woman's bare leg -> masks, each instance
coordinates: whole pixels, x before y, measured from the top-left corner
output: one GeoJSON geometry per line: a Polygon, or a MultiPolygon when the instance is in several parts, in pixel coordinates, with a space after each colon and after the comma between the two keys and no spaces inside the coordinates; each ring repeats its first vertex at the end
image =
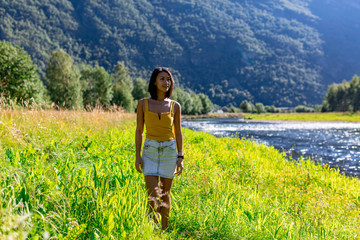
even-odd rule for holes
{"type": "Polygon", "coordinates": [[[157,224],[159,221],[160,208],[159,199],[160,194],[159,183],[159,177],[157,176],[147,175],[149,176],[145,176],[145,181],[147,189],[148,195],[148,202],[150,206],[150,214],[153,210],[154,212],[154,220],[157,224]]]}
{"type": "Polygon", "coordinates": [[[166,229],[168,225],[169,217],[171,206],[171,195],[170,195],[173,179],[166,178],[160,177],[160,182],[161,190],[160,195],[161,199],[160,210],[162,226],[162,230],[164,230],[166,229]]]}

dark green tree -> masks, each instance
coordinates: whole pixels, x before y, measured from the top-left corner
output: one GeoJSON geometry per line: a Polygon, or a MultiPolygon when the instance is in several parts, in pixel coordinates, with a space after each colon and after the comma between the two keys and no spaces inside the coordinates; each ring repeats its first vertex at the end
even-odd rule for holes
{"type": "Polygon", "coordinates": [[[92,107],[99,106],[104,106],[109,105],[111,100],[113,96],[113,87],[112,78],[110,74],[102,67],[98,66],[93,67],[89,66],[82,66],[81,75],[80,79],[84,88],[83,89],[83,93],[84,105],[92,107]]]}
{"type": "Polygon", "coordinates": [[[353,111],[355,112],[360,110],[360,77],[356,75],[355,75],[350,83],[350,93],[352,100],[353,111]]]}
{"type": "Polygon", "coordinates": [[[113,86],[113,90],[114,94],[113,96],[112,103],[121,106],[129,112],[133,112],[134,110],[134,99],[131,93],[132,93],[133,87],[133,83],[131,77],[130,77],[128,68],[125,66],[124,62],[119,62],[115,65],[114,69],[113,80],[114,81],[113,86]]]}
{"type": "Polygon", "coordinates": [[[243,111],[241,112],[248,113],[252,112],[252,108],[251,103],[250,104],[247,100],[243,100],[240,105],[240,109],[243,111]]]}
{"type": "Polygon", "coordinates": [[[350,86],[349,82],[344,81],[343,83],[339,84],[333,84],[329,86],[328,91],[324,99],[323,109],[326,111],[340,111],[338,112],[348,111],[350,106],[352,102],[350,95],[350,86]]]}
{"type": "Polygon", "coordinates": [[[47,66],[46,71],[46,85],[50,95],[51,100],[56,104],[62,107],[70,109],[78,109],[82,108],[83,104],[83,100],[81,92],[80,76],[80,72],[78,67],[74,65],[73,60],[63,49],[52,51],[51,57],[47,66]]]}
{"type": "Polygon", "coordinates": [[[138,100],[147,97],[151,96],[150,95],[148,92],[148,86],[145,80],[141,78],[137,78],[135,81],[134,87],[132,91],[132,95],[135,100],[138,100]]]}
{"type": "Polygon", "coordinates": [[[186,92],[183,89],[179,88],[175,88],[173,92],[171,98],[176,101],[181,105],[182,113],[183,114],[190,114],[192,111],[193,106],[192,104],[192,100],[190,94],[186,92]]]}
{"type": "Polygon", "coordinates": [[[297,105],[299,106],[295,107],[294,112],[299,112],[297,113],[304,112],[314,112],[314,109],[310,107],[307,107],[303,105],[297,105]]]}
{"type": "Polygon", "coordinates": [[[279,112],[279,108],[278,110],[274,105],[268,106],[269,105],[265,106],[265,108],[266,112],[275,113],[279,112]]]}
{"type": "Polygon", "coordinates": [[[255,108],[257,113],[265,113],[266,111],[264,105],[261,103],[256,103],[255,108]]]}
{"type": "Polygon", "coordinates": [[[34,64],[29,54],[23,49],[17,46],[13,46],[10,42],[4,41],[0,41],[0,95],[11,98],[11,99],[24,100],[34,99],[35,102],[40,103],[44,101],[45,95],[45,89],[41,81],[37,72],[37,68],[34,64]]]}
{"type": "Polygon", "coordinates": [[[196,115],[201,114],[203,111],[203,107],[202,102],[199,96],[200,95],[198,95],[194,93],[193,92],[191,96],[192,102],[192,109],[191,114],[196,115]]]}
{"type": "Polygon", "coordinates": [[[211,101],[207,95],[201,93],[197,95],[200,99],[202,104],[202,112],[200,113],[205,114],[206,114],[210,112],[212,110],[213,106],[212,102],[211,101]]]}
{"type": "Polygon", "coordinates": [[[231,113],[240,113],[241,111],[241,109],[234,106],[235,105],[230,104],[228,111],[231,113]]]}
{"type": "Polygon", "coordinates": [[[336,103],[336,97],[335,99],[336,93],[337,84],[333,84],[328,87],[328,90],[324,98],[323,104],[322,111],[327,112],[329,112],[334,111],[334,107],[336,103]]]}

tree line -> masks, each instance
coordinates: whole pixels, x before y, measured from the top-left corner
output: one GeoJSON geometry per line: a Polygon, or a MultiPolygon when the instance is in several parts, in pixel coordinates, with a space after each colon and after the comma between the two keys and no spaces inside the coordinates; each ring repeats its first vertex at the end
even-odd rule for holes
{"type": "MultiPolygon", "coordinates": [[[[97,107],[121,106],[129,112],[134,112],[137,100],[149,96],[146,81],[142,78],[132,79],[130,72],[123,62],[118,62],[113,68],[113,73],[108,73],[103,67],[83,64],[79,65],[75,64],[71,56],[62,49],[53,51],[46,67],[44,85],[40,78],[37,69],[30,56],[24,49],[18,46],[14,46],[9,42],[0,40],[0,96],[16,100],[30,100],[42,105],[53,103],[59,108],[70,109],[91,109],[97,107]]],[[[337,111],[342,112],[346,111],[355,112],[360,110],[360,77],[355,75],[351,81],[330,85],[323,101],[323,105],[318,105],[314,108],[299,105],[291,111],[297,112],[326,112],[337,111]]],[[[180,103],[184,114],[206,114],[215,107],[208,96],[202,93],[198,94],[192,91],[186,91],[178,86],[173,92],[172,98],[180,103]]],[[[229,112],[261,113],[268,112],[274,113],[288,111],[285,109],[277,108],[273,105],[269,106],[259,103],[254,104],[249,100],[243,100],[238,107],[232,105],[224,109],[229,112]]]]}
{"type": "Polygon", "coordinates": [[[337,84],[333,84],[329,86],[327,93],[325,96],[322,108],[322,111],[327,112],[331,112],[335,111],[342,112],[348,111],[351,112],[355,112],[360,110],[360,77],[356,75],[348,82],[343,80],[343,83],[337,84]]]}
{"type": "Polygon", "coordinates": [[[339,84],[333,84],[329,86],[326,94],[323,101],[322,105],[317,105],[313,108],[302,105],[299,105],[293,109],[276,108],[274,105],[269,106],[265,106],[261,103],[254,104],[247,100],[242,101],[239,107],[231,106],[228,108],[226,108],[226,111],[233,112],[258,113],[263,113],[268,112],[272,113],[285,112],[293,111],[291,112],[356,112],[360,111],[360,76],[354,75],[351,81],[344,81],[339,84]]]}
{"type": "MultiPolygon", "coordinates": [[[[13,46],[10,42],[4,41],[0,41],[0,96],[18,101],[33,101],[43,106],[53,103],[56,108],[65,109],[92,109],[96,107],[100,107],[105,109],[111,106],[120,106],[129,112],[134,112],[136,105],[136,101],[142,98],[150,96],[147,90],[148,86],[146,82],[143,78],[132,79],[129,69],[125,66],[124,62],[118,62],[113,68],[113,72],[109,73],[102,67],[97,65],[93,66],[84,64],[77,65],[69,54],[61,49],[52,52],[45,70],[44,85],[40,78],[37,69],[30,56],[24,49],[18,46],[13,46]]],[[[184,114],[207,114],[212,108],[212,103],[206,95],[187,91],[179,87],[174,89],[172,98],[180,103],[184,114]]]]}
{"type": "MultiPolygon", "coordinates": [[[[245,100],[262,102],[269,105],[294,106],[301,104],[313,104],[321,101],[326,89],[322,82],[321,69],[319,65],[323,58],[323,42],[318,30],[312,24],[317,18],[301,0],[285,1],[270,0],[266,1],[180,0],[172,1],[157,1],[137,0],[127,1],[75,0],[58,0],[54,1],[42,0],[33,1],[19,0],[15,1],[0,1],[1,24],[0,29],[0,38],[17,44],[23,47],[29,52],[38,68],[40,75],[44,80],[48,59],[49,49],[62,48],[73,57],[74,61],[100,65],[110,72],[119,60],[125,62],[132,72],[138,69],[141,77],[146,78],[147,69],[155,65],[170,65],[185,88],[198,89],[209,96],[214,103],[224,105],[245,100]]],[[[332,72],[328,68],[322,72],[332,72]]]]}

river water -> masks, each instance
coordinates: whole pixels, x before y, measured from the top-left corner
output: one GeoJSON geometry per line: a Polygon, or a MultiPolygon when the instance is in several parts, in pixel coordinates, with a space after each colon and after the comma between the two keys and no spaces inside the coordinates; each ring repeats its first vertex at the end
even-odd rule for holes
{"type": "Polygon", "coordinates": [[[215,118],[211,119],[182,120],[183,127],[189,128],[195,130],[208,132],[217,136],[237,136],[241,138],[249,138],[254,140],[259,143],[265,143],[285,152],[294,159],[298,159],[300,156],[309,157],[318,163],[325,164],[338,168],[347,175],[360,176],[360,122],[304,122],[282,121],[258,121],[227,118],[215,118]]]}

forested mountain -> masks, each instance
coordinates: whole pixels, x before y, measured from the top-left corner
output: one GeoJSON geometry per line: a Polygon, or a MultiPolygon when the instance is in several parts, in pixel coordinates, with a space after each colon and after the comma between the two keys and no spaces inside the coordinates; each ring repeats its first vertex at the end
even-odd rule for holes
{"type": "Polygon", "coordinates": [[[63,48],[78,62],[97,63],[110,71],[118,61],[123,61],[133,71],[134,77],[142,76],[147,78],[153,67],[161,65],[170,67],[176,78],[178,84],[195,91],[208,94],[214,103],[221,105],[232,104],[238,107],[242,100],[246,99],[253,102],[261,102],[268,105],[287,106],[320,104],[325,94],[328,84],[350,78],[360,67],[357,61],[360,45],[355,43],[360,41],[358,28],[359,11],[355,9],[360,5],[355,0],[341,1],[319,0],[248,0],[244,1],[232,0],[57,0],[50,1],[40,0],[0,0],[0,39],[8,40],[25,48],[39,67],[40,71],[44,71],[51,51],[58,48],[63,48]],[[337,20],[333,23],[334,15],[337,20]]]}
{"type": "Polygon", "coordinates": [[[351,80],[354,75],[360,73],[360,1],[350,0],[313,0],[309,6],[312,12],[320,18],[316,23],[316,27],[320,33],[323,41],[324,57],[321,61],[322,73],[325,84],[338,83],[342,82],[342,80],[351,80]]]}

